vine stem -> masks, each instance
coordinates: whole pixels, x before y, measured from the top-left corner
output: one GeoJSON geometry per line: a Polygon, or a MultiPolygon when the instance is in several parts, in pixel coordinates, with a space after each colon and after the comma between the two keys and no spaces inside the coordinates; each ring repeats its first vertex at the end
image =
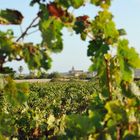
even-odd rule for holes
{"type": "Polygon", "coordinates": [[[0,72],[2,72],[2,71],[3,66],[1,62],[0,64],[0,72]]]}
{"type": "Polygon", "coordinates": [[[0,56],[0,72],[4,71],[3,70],[3,65],[5,62],[5,60],[6,56],[0,56]]]}
{"type": "Polygon", "coordinates": [[[34,22],[38,19],[38,16],[34,18],[30,24],[26,29],[20,36],[16,41],[17,42],[22,38],[24,38],[30,28],[33,27],[34,22]]]}
{"type": "Polygon", "coordinates": [[[117,126],[117,131],[116,140],[121,140],[121,130],[120,126],[117,126]]]}
{"type": "Polygon", "coordinates": [[[112,88],[111,79],[110,66],[110,61],[106,59],[105,58],[106,66],[106,73],[107,79],[107,83],[109,94],[109,100],[113,99],[112,98],[112,88]]]}
{"type": "Polygon", "coordinates": [[[39,29],[35,30],[27,34],[28,35],[30,35],[34,33],[39,31],[39,29]]]}

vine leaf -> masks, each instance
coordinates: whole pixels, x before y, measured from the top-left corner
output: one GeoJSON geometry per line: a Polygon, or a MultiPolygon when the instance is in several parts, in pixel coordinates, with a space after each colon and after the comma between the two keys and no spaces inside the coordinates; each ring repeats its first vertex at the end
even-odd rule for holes
{"type": "Polygon", "coordinates": [[[105,117],[105,120],[111,120],[114,122],[114,126],[116,124],[123,123],[125,124],[125,122],[126,124],[128,120],[126,112],[121,104],[121,103],[116,100],[108,102],[107,102],[105,106],[105,108],[106,108],[108,112],[105,117]]]}
{"type": "Polygon", "coordinates": [[[43,37],[42,44],[45,48],[46,46],[47,51],[49,49],[51,51],[57,53],[57,52],[61,52],[63,48],[62,38],[62,34],[61,31],[63,27],[63,24],[58,20],[52,20],[53,17],[51,18],[47,21],[43,20],[40,21],[39,26],[40,29],[42,33],[42,39],[43,37]],[[51,20],[50,22],[48,21],[51,20]],[[50,23],[47,23],[48,22],[50,23]]]}
{"type": "Polygon", "coordinates": [[[47,7],[48,10],[51,15],[57,17],[62,17],[64,14],[64,12],[61,7],[58,7],[56,3],[53,2],[53,3],[48,4],[47,7]]]}
{"type": "Polygon", "coordinates": [[[129,48],[129,44],[128,40],[124,39],[123,40],[119,40],[118,45],[118,47],[117,52],[120,64],[120,69],[122,73],[122,80],[130,82],[133,79],[132,74],[133,73],[132,69],[139,68],[140,68],[140,57],[139,55],[134,48],[130,47],[132,48],[129,48]]]}
{"type": "Polygon", "coordinates": [[[77,9],[81,7],[81,6],[85,4],[85,0],[57,0],[55,1],[64,7],[64,8],[68,8],[72,6],[73,8],[77,9]]]}
{"type": "Polygon", "coordinates": [[[72,6],[76,9],[83,5],[84,5],[84,0],[71,0],[71,2],[72,6]]]}
{"type": "MultiPolygon", "coordinates": [[[[76,34],[81,33],[82,37],[84,35],[86,35],[84,31],[85,31],[85,30],[90,24],[89,20],[88,22],[89,16],[85,15],[77,17],[76,18],[75,24],[73,28],[75,30],[76,34]]],[[[85,38],[85,37],[84,36],[84,38],[85,38]]],[[[84,40],[84,39],[83,38],[83,40],[84,40]]]]}
{"type": "Polygon", "coordinates": [[[99,6],[104,9],[110,8],[109,7],[111,4],[111,0],[91,0],[91,3],[97,5],[95,6],[99,6]]]}
{"type": "Polygon", "coordinates": [[[22,23],[23,17],[23,16],[19,11],[10,9],[5,9],[7,10],[0,10],[0,24],[6,25],[13,24],[17,25],[22,23]]]}
{"type": "Polygon", "coordinates": [[[118,31],[120,36],[123,36],[127,34],[125,30],[123,29],[119,29],[118,31]]]}

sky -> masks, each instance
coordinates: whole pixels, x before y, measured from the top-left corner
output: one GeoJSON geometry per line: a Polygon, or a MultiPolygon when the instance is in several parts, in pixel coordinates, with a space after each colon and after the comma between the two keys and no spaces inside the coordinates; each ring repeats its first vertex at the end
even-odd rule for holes
{"type": "MultiPolygon", "coordinates": [[[[87,71],[90,65],[91,65],[90,58],[87,57],[87,49],[88,41],[81,41],[79,35],[75,35],[73,32],[73,34],[66,29],[64,29],[63,32],[63,38],[64,48],[62,52],[58,54],[52,54],[53,63],[52,64],[52,68],[48,71],[51,72],[56,71],[61,72],[65,72],[69,71],[74,65],[75,69],[87,71]]],[[[140,54],[140,7],[139,9],[140,4],[140,0],[113,0],[112,5],[110,9],[114,16],[114,20],[116,24],[117,28],[123,28],[126,30],[127,34],[126,38],[129,40],[131,46],[136,48],[136,49],[140,54]]],[[[22,12],[24,18],[23,22],[21,26],[23,31],[25,30],[35,16],[38,11],[38,7],[37,6],[31,7],[29,5],[29,0],[0,0],[0,9],[5,9],[7,8],[16,9],[22,12]]],[[[99,9],[94,6],[87,4],[86,6],[82,7],[77,10],[72,10],[74,14],[78,16],[87,14],[88,15],[92,18],[96,15],[99,9]]],[[[35,32],[37,33],[31,34],[32,35],[26,37],[24,41],[29,42],[40,43],[41,39],[40,32],[35,32]]],[[[13,68],[18,71],[18,68],[21,64],[24,68],[24,73],[28,73],[28,69],[25,63],[23,62],[14,62],[5,64],[13,68]]],[[[17,38],[21,33],[21,31],[19,26],[4,26],[0,25],[0,30],[13,29],[17,38]]]]}

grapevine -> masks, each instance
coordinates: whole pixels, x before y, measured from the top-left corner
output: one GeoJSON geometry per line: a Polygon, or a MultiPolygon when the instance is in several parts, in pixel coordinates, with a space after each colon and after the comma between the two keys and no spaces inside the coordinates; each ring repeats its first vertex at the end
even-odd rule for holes
{"type": "MultiPolygon", "coordinates": [[[[121,37],[126,35],[125,29],[117,29],[113,20],[113,16],[109,9],[112,3],[111,0],[59,0],[50,1],[44,0],[31,0],[30,6],[39,5],[39,10],[36,16],[23,33],[16,40],[14,37],[14,32],[11,30],[7,30],[6,32],[0,31],[0,73],[4,74],[9,73],[13,73],[12,69],[8,67],[4,67],[4,64],[13,60],[24,60],[27,64],[30,70],[48,70],[51,66],[51,59],[50,54],[61,52],[63,48],[63,38],[62,28],[72,28],[75,33],[80,35],[81,40],[85,41],[88,37],[89,43],[87,47],[87,56],[90,57],[92,64],[90,68],[91,71],[97,71],[98,82],[98,86],[100,90],[94,91],[94,93],[87,97],[86,96],[82,97],[82,93],[79,94],[77,90],[72,86],[64,90],[67,97],[62,94],[63,98],[59,99],[62,104],[48,105],[49,99],[56,100],[58,99],[52,95],[53,93],[46,96],[48,89],[44,92],[40,87],[35,88],[37,91],[32,91],[28,84],[24,83],[20,85],[13,82],[9,77],[5,78],[6,82],[2,82],[0,98],[1,113],[0,114],[0,137],[3,139],[9,138],[26,139],[66,139],[109,140],[107,139],[126,140],[130,139],[135,140],[140,139],[140,92],[134,81],[134,69],[140,68],[140,57],[134,48],[129,46],[129,41],[123,37],[121,37]],[[69,12],[69,8],[78,9],[82,6],[86,5],[88,3],[101,8],[98,13],[92,20],[88,15],[76,16],[69,12]],[[35,27],[37,27],[41,33],[42,39],[41,44],[27,43],[21,43],[21,39],[25,38],[29,30],[35,27]],[[86,109],[78,112],[78,106],[74,100],[88,101],[91,97],[90,103],[86,109]],[[112,49],[117,53],[114,54],[110,53],[112,49]],[[72,103],[75,107],[75,109],[69,105],[72,103]],[[10,127],[4,127],[11,123],[10,127]],[[74,93],[72,98],[70,92],[74,93]],[[37,95],[36,92],[40,92],[37,95]]],[[[19,11],[10,9],[0,10],[0,24],[5,25],[18,25],[22,23],[23,16],[19,11]]],[[[60,91],[56,89],[55,94],[60,91]]],[[[80,105],[83,105],[81,101],[80,105]]]]}

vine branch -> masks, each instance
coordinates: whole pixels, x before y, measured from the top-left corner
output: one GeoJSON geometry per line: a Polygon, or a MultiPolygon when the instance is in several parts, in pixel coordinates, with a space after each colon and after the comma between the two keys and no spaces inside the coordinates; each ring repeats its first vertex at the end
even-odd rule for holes
{"type": "Polygon", "coordinates": [[[39,18],[37,17],[39,16],[35,17],[28,27],[26,29],[20,36],[16,41],[17,42],[22,38],[24,38],[30,28],[33,27],[34,22],[39,18]]]}
{"type": "Polygon", "coordinates": [[[40,31],[38,30],[39,29],[35,30],[27,34],[28,35],[30,35],[34,33],[40,31]]]}
{"type": "Polygon", "coordinates": [[[107,84],[109,92],[109,98],[111,101],[112,97],[112,90],[111,77],[110,68],[110,64],[109,60],[105,59],[106,65],[106,72],[107,80],[107,84]]]}

